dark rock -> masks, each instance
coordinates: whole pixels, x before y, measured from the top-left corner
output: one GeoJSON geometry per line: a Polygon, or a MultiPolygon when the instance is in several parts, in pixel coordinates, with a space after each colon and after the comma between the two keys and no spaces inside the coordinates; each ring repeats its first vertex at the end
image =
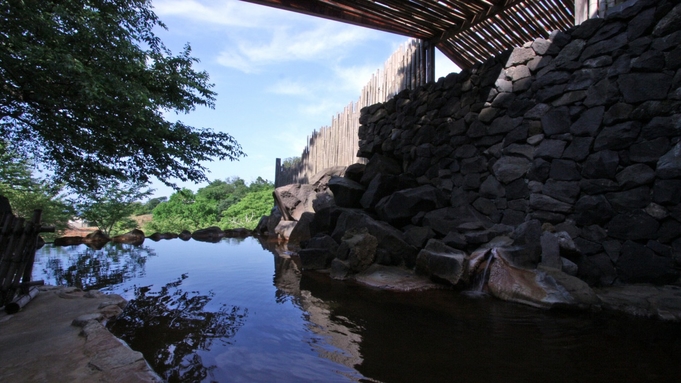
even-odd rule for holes
{"type": "Polygon", "coordinates": [[[649,100],[660,100],[666,97],[671,85],[672,76],[662,73],[630,73],[621,75],[618,80],[619,87],[624,97],[625,102],[630,103],[637,103],[649,100]]]}
{"type": "Polygon", "coordinates": [[[657,163],[656,172],[657,177],[665,179],[677,178],[681,177],[681,142],[679,142],[670,150],[659,159],[657,163]]]}
{"type": "Polygon", "coordinates": [[[486,134],[493,135],[504,133],[507,133],[519,126],[522,121],[522,117],[511,118],[509,115],[505,115],[494,120],[489,127],[486,134]]]}
{"type": "Polygon", "coordinates": [[[518,179],[511,182],[505,186],[506,194],[507,199],[525,199],[529,197],[529,191],[526,179],[518,179]]]}
{"type": "Polygon", "coordinates": [[[675,282],[679,275],[678,271],[673,268],[673,260],[655,255],[653,251],[638,243],[631,241],[626,241],[622,246],[621,254],[617,262],[616,266],[619,277],[625,283],[640,283],[665,284],[675,282]]]}
{"type": "Polygon", "coordinates": [[[608,192],[619,190],[619,185],[618,183],[608,179],[583,179],[579,181],[580,189],[586,194],[593,195],[598,194],[602,194],[608,192]]]}
{"type": "Polygon", "coordinates": [[[604,19],[600,18],[592,18],[586,20],[579,25],[571,34],[573,38],[585,40],[590,38],[596,31],[600,30],[604,23],[604,19]]]}
{"type": "Polygon", "coordinates": [[[329,268],[332,260],[334,259],[335,254],[328,249],[322,248],[306,248],[298,251],[298,255],[301,261],[302,269],[313,270],[319,270],[329,268]]]}
{"type": "Polygon", "coordinates": [[[111,238],[111,241],[115,243],[126,243],[136,245],[140,245],[144,242],[145,236],[144,232],[138,229],[134,229],[127,233],[111,238]]]}
{"type": "Polygon", "coordinates": [[[675,239],[681,235],[681,223],[674,219],[667,219],[662,222],[658,231],[659,241],[663,243],[672,243],[675,239]]]}
{"type": "Polygon", "coordinates": [[[443,207],[445,202],[445,197],[441,191],[431,185],[425,185],[415,188],[402,190],[382,199],[376,206],[376,211],[381,220],[385,221],[395,226],[403,226],[409,223],[412,217],[419,212],[426,212],[443,207]]]}
{"type": "Polygon", "coordinates": [[[657,241],[651,241],[653,240],[646,242],[646,247],[654,251],[657,255],[669,258],[672,256],[672,248],[669,246],[664,245],[657,241]]]}
{"type": "Polygon", "coordinates": [[[593,137],[574,137],[573,139],[563,153],[561,158],[577,161],[582,161],[590,154],[591,146],[594,140],[593,137]]]}
{"type": "Polygon", "coordinates": [[[665,66],[665,56],[662,52],[655,50],[650,50],[643,53],[638,57],[632,61],[631,68],[634,70],[648,72],[658,72],[662,70],[665,66]]]}
{"type": "Polygon", "coordinates": [[[615,281],[617,276],[617,272],[610,259],[607,255],[603,253],[598,253],[600,254],[595,254],[588,257],[587,258],[588,263],[594,267],[597,275],[598,275],[598,284],[602,286],[607,286],[612,285],[615,281]]]}
{"type": "Polygon", "coordinates": [[[673,32],[679,31],[681,28],[681,6],[678,5],[673,8],[673,10],[665,15],[657,24],[653,30],[652,34],[655,36],[664,36],[673,32]]]}
{"type": "Polygon", "coordinates": [[[422,248],[427,241],[435,236],[435,232],[429,227],[411,226],[404,231],[404,235],[405,241],[416,248],[422,248]]]}
{"type": "Polygon", "coordinates": [[[627,28],[627,36],[629,40],[633,40],[641,36],[652,26],[655,21],[655,15],[654,17],[655,9],[651,8],[641,12],[629,21],[627,28]]]}
{"type": "Polygon", "coordinates": [[[340,207],[356,208],[360,208],[360,201],[366,189],[359,183],[348,178],[335,176],[332,176],[328,183],[328,187],[333,194],[335,204],[340,207]]]}
{"type": "Polygon", "coordinates": [[[666,180],[658,179],[654,181],[653,192],[653,202],[663,205],[678,205],[681,201],[681,180],[675,179],[666,180]]]}
{"type": "Polygon", "coordinates": [[[620,241],[616,240],[610,240],[606,241],[603,241],[603,247],[606,253],[611,260],[613,262],[617,262],[617,261],[619,257],[622,245],[620,241]]]}
{"type": "Polygon", "coordinates": [[[616,103],[609,108],[603,117],[603,124],[607,126],[628,120],[631,113],[634,108],[632,105],[625,103],[616,103]]]}
{"type": "Polygon", "coordinates": [[[614,210],[604,195],[583,195],[574,206],[575,218],[576,223],[580,225],[603,224],[609,221],[614,216],[614,210]]]}
{"type": "Polygon", "coordinates": [[[568,213],[572,211],[572,205],[558,200],[554,198],[541,194],[530,194],[530,206],[532,209],[552,212],[561,213],[568,213]]]}
{"type": "Polygon", "coordinates": [[[369,234],[373,235],[378,240],[378,249],[384,249],[402,261],[408,267],[413,267],[416,260],[417,250],[406,242],[402,233],[398,230],[384,222],[375,220],[363,212],[347,209],[342,211],[336,222],[335,228],[331,236],[335,240],[340,241],[344,233],[349,229],[366,227],[369,234]]]}
{"type": "Polygon", "coordinates": [[[605,109],[603,106],[599,106],[588,109],[582,113],[575,123],[570,126],[569,132],[575,135],[582,135],[595,136],[603,118],[605,109]]]}
{"type": "Polygon", "coordinates": [[[521,177],[526,174],[530,167],[530,161],[525,158],[509,156],[504,156],[494,163],[492,169],[495,176],[501,183],[506,184],[521,177]]]}
{"type": "Polygon", "coordinates": [[[347,167],[345,171],[344,177],[356,182],[360,182],[365,170],[366,166],[365,164],[356,163],[347,167]]]}
{"type": "Polygon", "coordinates": [[[543,129],[544,133],[548,136],[570,132],[571,119],[567,108],[562,107],[560,108],[556,108],[545,114],[541,119],[543,129]]]}
{"type": "Polygon", "coordinates": [[[641,124],[635,121],[629,121],[612,126],[606,127],[599,133],[594,142],[593,150],[598,151],[606,149],[614,150],[625,149],[632,145],[637,139],[641,130],[641,124]]]}
{"type": "Polygon", "coordinates": [[[613,52],[625,46],[628,42],[627,38],[626,33],[620,33],[609,39],[597,42],[598,43],[593,44],[590,42],[594,39],[589,40],[589,44],[584,50],[580,58],[581,61],[604,54],[608,53],[613,52]]]}
{"type": "Polygon", "coordinates": [[[629,148],[629,159],[634,162],[657,162],[661,156],[667,153],[670,147],[670,141],[665,137],[659,137],[649,141],[641,141],[634,144],[629,148]]]}
{"type": "Polygon", "coordinates": [[[543,232],[540,238],[541,250],[541,260],[540,265],[547,267],[551,267],[557,269],[562,269],[562,263],[560,255],[560,248],[559,244],[558,239],[555,234],[548,232],[543,232]]]}
{"type": "Polygon", "coordinates": [[[518,225],[511,235],[514,248],[509,253],[511,260],[516,266],[534,268],[541,260],[541,255],[542,251],[541,242],[542,231],[541,224],[538,220],[530,220],[518,225]]]}
{"type": "MultiPolygon", "coordinates": [[[[187,230],[183,230],[183,231],[179,233],[178,237],[182,240],[185,241],[189,241],[187,240],[191,239],[191,232],[190,232],[187,230]]],[[[263,218],[267,218],[267,216],[263,216],[263,218]]],[[[266,229],[266,226],[265,227],[266,229]]]]}
{"type": "Polygon", "coordinates": [[[507,190],[499,183],[495,177],[489,176],[482,183],[480,189],[480,194],[484,197],[494,198],[501,197],[505,196],[507,190]]]}
{"type": "Polygon", "coordinates": [[[529,171],[528,172],[528,179],[533,181],[544,182],[549,176],[551,169],[551,163],[542,159],[535,159],[532,163],[529,171]]]}
{"type": "Polygon", "coordinates": [[[460,233],[455,231],[450,231],[442,240],[443,243],[450,247],[458,249],[465,249],[467,245],[466,239],[464,235],[460,233]]]}
{"type": "Polygon", "coordinates": [[[372,179],[360,200],[361,206],[366,209],[373,209],[380,199],[398,190],[398,183],[399,185],[398,177],[393,175],[386,175],[379,173],[372,179]]]}
{"type": "Polygon", "coordinates": [[[502,152],[504,155],[517,156],[521,156],[526,158],[530,160],[534,159],[535,147],[531,145],[513,144],[503,149],[502,152]]]}
{"type": "Polygon", "coordinates": [[[649,187],[645,186],[641,186],[629,190],[618,192],[607,193],[606,197],[615,211],[623,211],[640,208],[645,208],[650,202],[652,198],[649,187]]]}
{"type": "Polygon", "coordinates": [[[452,248],[437,240],[430,239],[425,248],[420,251],[417,257],[416,265],[415,269],[417,273],[428,275],[437,279],[447,281],[453,285],[457,284],[463,275],[464,271],[464,265],[466,254],[458,250],[452,248]]]}
{"type": "Polygon", "coordinates": [[[651,121],[642,128],[642,136],[649,140],[655,139],[661,137],[671,137],[678,136],[681,132],[681,114],[677,114],[672,116],[661,116],[653,117],[651,121]]]}
{"type": "Polygon", "coordinates": [[[574,161],[562,159],[556,159],[551,162],[551,166],[549,174],[550,177],[556,180],[565,181],[576,181],[581,179],[579,165],[574,161]]]}
{"type": "Polygon", "coordinates": [[[366,269],[374,262],[378,245],[378,239],[370,234],[367,227],[353,228],[348,230],[344,233],[336,253],[336,257],[346,262],[352,272],[360,272],[366,269]]]}
{"type": "Polygon", "coordinates": [[[617,172],[616,178],[621,187],[625,190],[650,183],[655,179],[655,170],[644,164],[636,164],[627,167],[618,173],[617,172]]]}
{"type": "Polygon", "coordinates": [[[579,252],[585,255],[593,255],[603,251],[603,248],[601,244],[597,242],[590,241],[580,237],[574,238],[574,242],[579,252]]]}
{"type": "Polygon", "coordinates": [[[608,150],[602,150],[590,155],[587,159],[582,168],[582,176],[593,179],[602,178],[608,178],[613,179],[619,163],[619,157],[616,152],[608,150]]]}
{"type": "Polygon", "coordinates": [[[579,195],[580,191],[580,187],[578,182],[574,181],[570,182],[566,181],[558,181],[553,179],[549,179],[544,185],[542,191],[543,194],[551,197],[563,202],[570,203],[570,204],[574,203],[579,195]]]}
{"type": "Polygon", "coordinates": [[[192,233],[192,239],[199,241],[208,242],[217,242],[221,240],[225,235],[223,230],[216,226],[213,226],[208,228],[197,230],[192,233]]]}
{"type": "Polygon", "coordinates": [[[362,176],[361,183],[363,185],[368,185],[374,178],[377,174],[396,175],[402,172],[402,168],[396,160],[377,153],[375,153],[365,167],[364,175],[362,176]]]}
{"type": "Polygon", "coordinates": [[[493,226],[489,218],[481,214],[470,205],[465,204],[460,206],[439,209],[426,213],[423,219],[423,225],[431,227],[438,234],[445,235],[452,231],[484,229],[493,226]]]}
{"type": "Polygon", "coordinates": [[[633,211],[621,213],[613,217],[606,227],[610,236],[619,239],[628,240],[656,239],[659,226],[658,221],[641,210],[635,210],[633,211]]]}
{"type": "Polygon", "coordinates": [[[331,264],[331,268],[330,275],[333,279],[344,280],[348,278],[351,274],[351,270],[347,262],[341,260],[336,258],[332,260],[331,264]]]}

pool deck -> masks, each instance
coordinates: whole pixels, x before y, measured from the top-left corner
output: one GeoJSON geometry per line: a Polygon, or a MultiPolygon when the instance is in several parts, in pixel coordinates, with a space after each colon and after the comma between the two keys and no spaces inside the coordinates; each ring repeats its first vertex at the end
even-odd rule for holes
{"type": "MultiPolygon", "coordinates": [[[[122,297],[114,294],[109,295],[96,291],[84,292],[74,288],[44,286],[36,297],[17,314],[9,315],[4,312],[0,313],[0,381],[5,382],[163,382],[152,370],[139,352],[134,351],[108,331],[104,325],[107,319],[120,314],[126,302],[122,297]]],[[[681,287],[675,286],[660,287],[640,285],[603,288],[595,290],[601,299],[601,309],[619,311],[632,315],[667,321],[681,321],[681,287]]]]}
{"type": "Polygon", "coordinates": [[[0,381],[5,382],[159,382],[163,381],[151,369],[140,353],[132,350],[104,327],[107,319],[120,314],[126,302],[116,294],[107,295],[97,291],[85,292],[73,288],[44,286],[36,297],[19,312],[12,315],[0,312],[0,381]]]}

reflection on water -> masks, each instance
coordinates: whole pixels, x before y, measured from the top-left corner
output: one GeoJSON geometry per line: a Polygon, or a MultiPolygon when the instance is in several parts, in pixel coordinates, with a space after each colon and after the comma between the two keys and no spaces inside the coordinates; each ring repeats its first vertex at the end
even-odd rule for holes
{"type": "Polygon", "coordinates": [[[223,345],[230,345],[230,340],[243,324],[248,311],[235,306],[224,305],[216,312],[203,311],[214,295],[213,291],[204,296],[197,293],[184,291],[179,287],[187,277],[185,273],[176,281],[166,284],[157,292],[152,292],[150,286],[134,287],[134,297],[125,309],[122,315],[109,326],[110,330],[129,344],[132,349],[140,351],[156,372],[168,382],[202,382],[216,366],[205,366],[201,358],[195,351],[199,350],[210,351],[213,341],[217,340],[223,345]]]}
{"type": "Polygon", "coordinates": [[[34,269],[42,267],[40,279],[44,279],[46,283],[53,285],[75,286],[84,290],[97,289],[105,290],[109,287],[119,284],[132,278],[144,276],[144,268],[147,258],[156,255],[153,249],[147,246],[136,246],[129,244],[111,243],[101,249],[94,249],[85,245],[62,247],[45,246],[40,250],[41,264],[37,264],[34,269]]]}
{"type": "MultiPolygon", "coordinates": [[[[678,357],[681,353],[681,325],[592,312],[563,312],[545,311],[487,298],[472,299],[447,290],[412,293],[387,292],[332,280],[322,273],[302,271],[283,247],[249,238],[241,241],[231,239],[216,243],[165,241],[148,244],[148,248],[119,247],[120,254],[107,247],[98,255],[80,247],[58,250],[47,247],[38,254],[35,279],[61,276],[52,265],[61,263],[63,269],[84,265],[80,280],[90,281],[89,276],[118,274],[112,265],[108,273],[94,272],[93,262],[120,266],[129,274],[114,278],[99,277],[113,282],[107,289],[123,295],[130,302],[122,317],[110,324],[113,332],[143,353],[159,374],[173,382],[343,382],[354,381],[407,382],[579,382],[624,381],[628,382],[678,382],[678,357]]],[[[78,280],[62,278],[62,284],[78,280]]]]}

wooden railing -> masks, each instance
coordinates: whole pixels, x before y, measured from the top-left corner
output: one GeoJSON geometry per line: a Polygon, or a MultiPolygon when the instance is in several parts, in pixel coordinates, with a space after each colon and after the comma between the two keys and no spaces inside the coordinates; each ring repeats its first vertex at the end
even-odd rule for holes
{"type": "Polygon", "coordinates": [[[305,183],[316,173],[326,168],[336,166],[346,166],[355,163],[362,163],[364,159],[356,157],[358,149],[358,134],[360,110],[364,107],[385,101],[404,89],[413,88],[434,80],[434,67],[432,46],[420,40],[412,39],[399,47],[386,62],[382,70],[377,70],[363,89],[358,101],[352,102],[333,118],[330,126],[326,126],[314,131],[307,138],[307,144],[298,163],[291,167],[283,166],[280,159],[276,160],[275,177],[275,186],[277,187],[293,183],[305,183]]]}
{"type": "Polygon", "coordinates": [[[42,284],[42,281],[32,282],[31,277],[39,233],[44,232],[53,232],[54,227],[41,227],[41,210],[35,210],[31,221],[14,216],[8,208],[9,204],[5,198],[0,196],[2,207],[0,214],[0,307],[5,306],[5,310],[9,313],[16,312],[38,293],[35,285],[42,284]]]}

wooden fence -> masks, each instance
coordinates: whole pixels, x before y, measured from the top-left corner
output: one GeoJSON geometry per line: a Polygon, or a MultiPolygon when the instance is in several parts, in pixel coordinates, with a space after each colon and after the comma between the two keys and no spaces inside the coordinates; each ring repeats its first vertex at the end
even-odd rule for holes
{"type": "Polygon", "coordinates": [[[307,139],[307,144],[298,162],[293,166],[286,166],[277,158],[275,168],[275,187],[296,183],[306,183],[316,173],[326,168],[334,166],[346,166],[355,163],[363,163],[363,159],[356,157],[359,148],[358,143],[358,134],[360,110],[364,107],[385,101],[402,90],[409,88],[414,88],[434,79],[434,60],[433,47],[420,40],[412,39],[399,47],[386,62],[382,70],[377,70],[363,89],[358,101],[352,102],[333,118],[330,126],[326,126],[314,131],[307,139]]]}
{"type": "Polygon", "coordinates": [[[31,221],[14,216],[8,208],[9,204],[6,198],[0,196],[0,226],[0,307],[5,306],[5,310],[9,313],[15,313],[37,294],[36,285],[42,284],[42,281],[31,282],[31,277],[39,233],[55,231],[53,227],[41,227],[41,210],[35,210],[31,221]]]}

